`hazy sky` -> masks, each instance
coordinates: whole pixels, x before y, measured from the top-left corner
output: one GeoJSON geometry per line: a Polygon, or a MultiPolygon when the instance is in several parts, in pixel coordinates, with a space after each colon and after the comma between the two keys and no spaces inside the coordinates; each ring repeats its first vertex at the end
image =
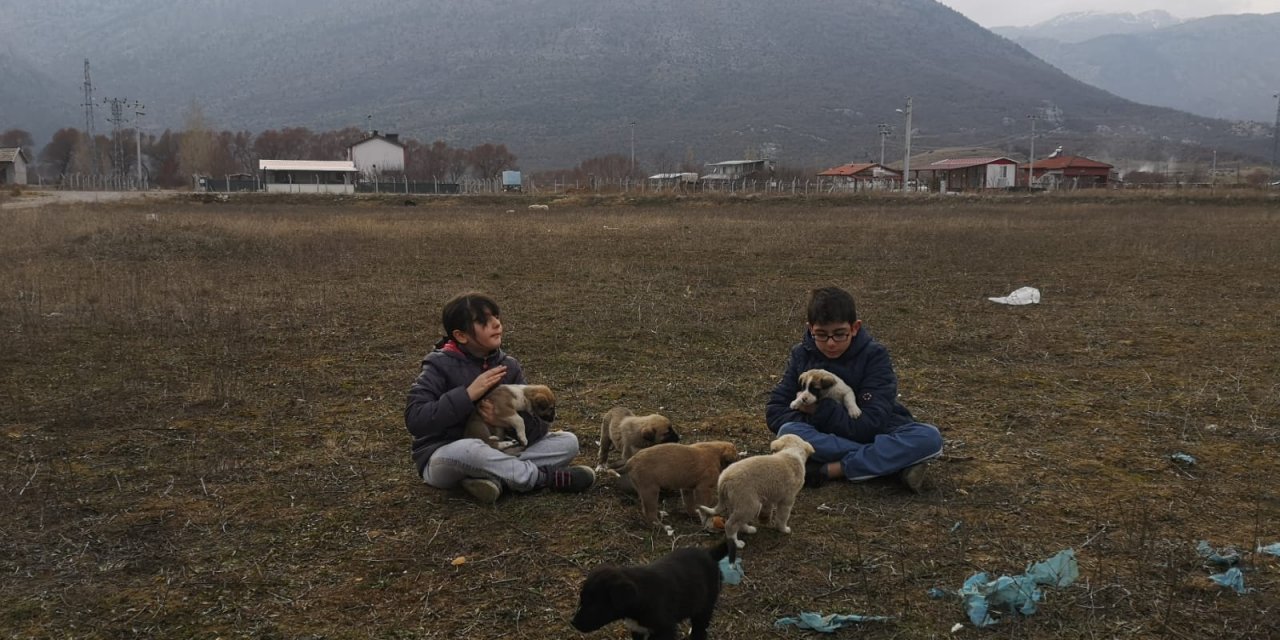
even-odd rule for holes
{"type": "Polygon", "coordinates": [[[1032,25],[1064,13],[1081,11],[1124,12],[1136,13],[1160,8],[1179,18],[1191,18],[1222,14],[1257,13],[1271,13],[1280,12],[1280,0],[1016,0],[938,0],[985,27],[1032,25]]]}

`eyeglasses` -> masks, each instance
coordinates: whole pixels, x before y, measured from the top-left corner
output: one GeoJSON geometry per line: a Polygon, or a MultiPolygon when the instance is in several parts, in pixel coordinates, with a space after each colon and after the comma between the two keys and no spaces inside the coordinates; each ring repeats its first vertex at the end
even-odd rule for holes
{"type": "Polygon", "coordinates": [[[812,334],[816,342],[820,343],[827,342],[832,342],[838,344],[843,343],[850,339],[852,334],[848,332],[838,332],[833,334],[815,333],[812,334]]]}

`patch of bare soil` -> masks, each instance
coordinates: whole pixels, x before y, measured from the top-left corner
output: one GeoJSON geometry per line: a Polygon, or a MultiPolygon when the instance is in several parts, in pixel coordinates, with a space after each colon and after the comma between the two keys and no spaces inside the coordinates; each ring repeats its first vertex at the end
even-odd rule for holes
{"type": "MultiPolygon", "coordinates": [[[[930,587],[956,589],[976,571],[1013,575],[1067,547],[1080,558],[1081,580],[1047,592],[1039,612],[981,633],[1001,638],[1275,638],[1280,563],[1251,550],[1280,539],[1276,454],[1279,436],[1280,212],[1272,201],[1198,197],[1195,201],[1091,198],[567,201],[536,212],[501,201],[433,200],[412,208],[389,201],[279,205],[268,199],[60,204],[0,213],[0,492],[9,515],[0,522],[0,627],[10,637],[576,637],[569,623],[584,574],[599,563],[645,563],[674,548],[715,542],[669,500],[674,538],[644,524],[636,503],[606,479],[584,495],[536,494],[504,498],[491,508],[427,487],[414,475],[402,415],[405,393],[436,336],[440,305],[452,294],[475,287],[502,303],[507,349],[560,397],[558,427],[579,434],[583,463],[594,459],[600,414],[617,404],[670,416],[687,440],[727,439],[753,454],[768,451],[763,402],[802,331],[805,290],[832,282],[854,291],[866,326],[894,354],[904,404],[945,433],[947,454],[929,467],[932,490],[914,496],[888,480],[802,491],[788,536],[767,528],[746,538],[744,583],[725,588],[711,631],[714,638],[808,637],[773,621],[805,611],[893,616],[840,633],[868,638],[977,637],[957,599],[929,599],[930,587]],[[1194,547],[1199,540],[1243,550],[1247,596],[1215,586],[1194,547]],[[1042,304],[1014,309],[986,301],[1026,284],[1041,288],[1042,304]],[[1194,466],[1173,461],[1175,452],[1194,455],[1194,466]]],[[[591,637],[626,637],[618,624],[591,637]]]]}

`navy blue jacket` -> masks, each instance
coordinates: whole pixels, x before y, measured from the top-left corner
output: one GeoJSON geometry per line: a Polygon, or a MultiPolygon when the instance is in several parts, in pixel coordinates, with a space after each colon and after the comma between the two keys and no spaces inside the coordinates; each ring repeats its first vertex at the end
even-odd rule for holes
{"type": "MultiPolygon", "coordinates": [[[[460,350],[442,348],[443,342],[423,358],[421,372],[409,390],[405,415],[405,424],[412,437],[412,456],[420,477],[432,454],[441,447],[462,438],[467,420],[476,407],[465,390],[484,370],[501,365],[509,367],[500,384],[527,384],[519,362],[499,349],[482,360],[460,350]]],[[[526,427],[526,435],[530,444],[541,438],[548,432],[548,423],[526,412],[522,412],[526,427]]]]}
{"type": "Polygon", "coordinates": [[[860,328],[848,349],[839,358],[829,359],[819,350],[811,334],[806,331],[803,341],[792,348],[786,370],[770,395],[766,407],[767,427],[775,434],[787,422],[806,422],[825,432],[860,443],[871,443],[876,435],[889,432],[895,427],[915,421],[911,413],[897,401],[897,379],[886,347],[874,340],[865,328],[860,328]],[[857,420],[850,418],[842,403],[827,399],[821,400],[812,416],[791,409],[790,405],[799,389],[798,378],[802,372],[815,368],[830,371],[839,377],[854,390],[862,414],[857,420]]]}

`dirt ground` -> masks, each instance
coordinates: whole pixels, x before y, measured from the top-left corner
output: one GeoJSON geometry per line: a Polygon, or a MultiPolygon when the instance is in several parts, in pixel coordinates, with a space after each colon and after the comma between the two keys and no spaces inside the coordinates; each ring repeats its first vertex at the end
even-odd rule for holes
{"type": "MultiPolygon", "coordinates": [[[[802,332],[805,290],[832,283],[854,291],[867,328],[894,355],[902,403],[944,432],[947,453],[929,467],[931,490],[914,496],[890,481],[838,483],[800,493],[789,536],[766,528],[746,539],[743,584],[725,587],[711,630],[712,638],[817,637],[773,622],[806,611],[893,617],[839,632],[859,638],[1259,638],[1280,636],[1280,559],[1252,551],[1280,539],[1277,453],[1280,443],[1280,205],[1274,197],[1146,197],[762,199],[548,199],[549,212],[504,199],[280,201],[264,198],[73,203],[0,211],[0,491],[8,516],[0,525],[0,637],[567,638],[582,578],[599,563],[647,563],[673,548],[716,542],[668,500],[673,538],[644,524],[636,504],[607,479],[583,495],[537,493],[504,498],[490,508],[426,486],[414,475],[402,415],[406,391],[438,334],[440,304],[457,291],[483,289],[502,303],[506,349],[522,361],[531,381],[552,385],[561,399],[557,426],[580,436],[583,463],[594,460],[600,414],[617,404],[670,416],[687,440],[727,439],[753,454],[768,452],[762,405],[802,332]],[[1079,559],[1081,578],[1066,588],[1046,588],[1037,613],[977,631],[957,596],[930,599],[932,586],[955,591],[975,572],[1012,576],[1068,547],[1079,559]],[[1214,585],[1196,543],[1242,550],[1246,595],[1214,585]],[[1042,304],[1012,308],[987,301],[1027,284],[1041,289],[1042,304]]],[[[627,638],[616,624],[587,637],[627,638]]]]}

